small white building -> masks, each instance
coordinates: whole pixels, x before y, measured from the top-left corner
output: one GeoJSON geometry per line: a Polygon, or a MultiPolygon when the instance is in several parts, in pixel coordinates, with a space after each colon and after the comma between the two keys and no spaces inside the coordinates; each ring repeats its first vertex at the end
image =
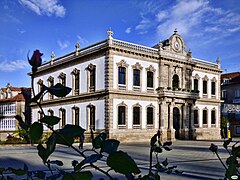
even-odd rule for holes
{"type": "MultiPolygon", "coordinates": [[[[81,49],[77,43],[75,51],[58,58],[53,55],[51,60],[39,67],[34,79],[34,88],[39,92],[42,84],[51,86],[59,82],[67,86],[72,88],[72,92],[64,98],[58,98],[49,94],[43,98],[42,105],[46,114],[58,116],[62,119],[54,128],[60,128],[66,124],[77,124],[86,129],[86,134],[89,134],[91,128],[97,133],[103,131],[107,133],[110,138],[114,138],[124,141],[132,142],[149,140],[156,131],[160,130],[163,140],[188,139],[220,139],[220,133],[220,62],[213,63],[197,59],[192,57],[192,51],[186,52],[183,38],[175,30],[173,35],[168,39],[159,43],[153,47],[148,47],[115,39],[112,36],[112,32],[108,30],[108,38],[105,40],[81,49]]],[[[42,116],[37,106],[32,104],[32,118],[34,122],[42,116]]]]}

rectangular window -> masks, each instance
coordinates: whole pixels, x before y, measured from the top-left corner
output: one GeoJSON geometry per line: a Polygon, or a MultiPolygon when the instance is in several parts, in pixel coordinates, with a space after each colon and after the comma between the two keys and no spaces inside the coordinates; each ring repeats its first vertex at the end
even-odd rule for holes
{"type": "Polygon", "coordinates": [[[153,108],[152,107],[148,107],[147,110],[147,124],[149,125],[153,125],[153,108]]]}
{"type": "Polygon", "coordinates": [[[140,107],[134,107],[133,110],[133,125],[140,125],[140,107]]]}
{"type": "Polygon", "coordinates": [[[227,91],[226,90],[222,90],[222,98],[223,100],[227,99],[227,91]]]}
{"type": "Polygon", "coordinates": [[[94,130],[95,130],[95,106],[90,106],[90,128],[94,130]]]}
{"type": "Polygon", "coordinates": [[[75,117],[75,125],[79,125],[79,108],[75,108],[75,115],[74,113],[75,117]]]}
{"type": "MultiPolygon", "coordinates": [[[[54,85],[54,80],[53,79],[49,81],[49,87],[55,86],[54,85]]],[[[53,96],[50,92],[49,94],[49,98],[50,100],[54,99],[54,94],[53,96]]]]}
{"type": "Polygon", "coordinates": [[[203,94],[207,94],[207,81],[205,79],[203,82],[203,94]]]}
{"type": "Polygon", "coordinates": [[[216,112],[217,111],[213,110],[211,112],[211,124],[215,124],[216,120],[216,112]]]}
{"type": "Polygon", "coordinates": [[[216,83],[215,82],[211,82],[211,94],[213,95],[217,94],[215,93],[216,89],[216,83]]]}
{"type": "Polygon", "coordinates": [[[124,84],[125,86],[126,82],[126,68],[124,67],[118,67],[118,84],[124,84]]]}
{"type": "Polygon", "coordinates": [[[91,71],[90,69],[90,91],[95,91],[95,77],[96,73],[95,75],[96,70],[95,72],[96,69],[94,67],[91,71]]]}
{"type": "Polygon", "coordinates": [[[199,90],[198,87],[198,79],[194,79],[194,89],[195,91],[199,90]]]}
{"type": "Polygon", "coordinates": [[[125,108],[126,110],[125,106],[119,106],[118,109],[118,125],[125,125],[125,120],[126,114],[125,110],[126,112],[125,108]]]}
{"type": "Polygon", "coordinates": [[[207,110],[203,110],[203,124],[207,124],[207,110]]]}
{"type": "Polygon", "coordinates": [[[76,96],[77,95],[79,94],[79,73],[77,73],[77,75],[76,73],[74,77],[75,79],[75,83],[74,81],[75,89],[74,91],[76,96]]]}
{"type": "Polygon", "coordinates": [[[147,87],[153,88],[153,72],[148,71],[147,74],[147,87]]]}
{"type": "Polygon", "coordinates": [[[133,86],[140,86],[140,70],[136,69],[134,69],[133,72],[133,86]]]}
{"type": "Polygon", "coordinates": [[[238,89],[236,90],[235,91],[235,98],[240,98],[240,90],[238,89]]]}
{"type": "Polygon", "coordinates": [[[66,111],[67,110],[63,109],[61,111],[61,125],[62,127],[66,125],[66,111]]]}
{"type": "Polygon", "coordinates": [[[198,122],[198,110],[194,110],[194,124],[196,124],[197,126],[198,122]]]}

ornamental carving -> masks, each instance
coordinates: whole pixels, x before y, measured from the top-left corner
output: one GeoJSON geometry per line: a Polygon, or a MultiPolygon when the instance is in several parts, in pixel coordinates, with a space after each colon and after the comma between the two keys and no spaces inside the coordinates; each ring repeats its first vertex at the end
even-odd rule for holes
{"type": "Polygon", "coordinates": [[[200,79],[200,77],[197,73],[194,77],[194,79],[200,79]]]}
{"type": "Polygon", "coordinates": [[[210,79],[205,75],[203,78],[203,80],[208,81],[210,79]]]}
{"type": "Polygon", "coordinates": [[[134,69],[142,70],[143,67],[137,62],[134,66],[133,64],[132,67],[134,69]]]}
{"type": "Polygon", "coordinates": [[[80,70],[76,68],[72,71],[72,74],[76,75],[80,73],[80,70]]]}
{"type": "Polygon", "coordinates": [[[142,106],[138,103],[137,102],[134,106],[133,104],[133,107],[140,107],[142,106]]]}
{"type": "Polygon", "coordinates": [[[48,79],[48,81],[52,82],[54,79],[54,77],[50,76],[48,79]]]}
{"type": "Polygon", "coordinates": [[[124,102],[123,100],[120,104],[117,105],[119,106],[127,106],[124,102]]]}
{"type": "Polygon", "coordinates": [[[37,83],[40,85],[43,85],[43,80],[39,79],[37,83]]]}
{"type": "Polygon", "coordinates": [[[91,62],[87,67],[87,68],[89,71],[93,71],[96,67],[96,65],[93,65],[91,62]]]}
{"type": "Polygon", "coordinates": [[[147,69],[146,67],[146,71],[155,72],[156,70],[151,64],[147,69]]]}
{"type": "Polygon", "coordinates": [[[211,80],[212,82],[216,82],[217,80],[214,76],[211,80]]]}
{"type": "Polygon", "coordinates": [[[66,74],[62,72],[61,72],[59,76],[59,78],[63,79],[64,78],[66,77],[66,74]]]}
{"type": "Polygon", "coordinates": [[[117,66],[122,67],[128,68],[127,67],[129,66],[126,62],[125,60],[121,60],[118,64],[117,62],[117,66]]]}

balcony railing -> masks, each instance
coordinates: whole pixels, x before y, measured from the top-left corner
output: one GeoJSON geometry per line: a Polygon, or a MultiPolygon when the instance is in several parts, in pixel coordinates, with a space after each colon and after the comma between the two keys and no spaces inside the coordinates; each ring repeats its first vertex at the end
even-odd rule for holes
{"type": "Polygon", "coordinates": [[[16,129],[16,119],[14,118],[1,118],[0,121],[0,131],[17,130],[16,129]]]}

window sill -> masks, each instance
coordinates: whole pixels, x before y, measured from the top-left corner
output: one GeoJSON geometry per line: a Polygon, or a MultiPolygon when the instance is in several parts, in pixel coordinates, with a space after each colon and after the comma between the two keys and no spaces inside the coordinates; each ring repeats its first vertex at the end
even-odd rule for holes
{"type": "Polygon", "coordinates": [[[140,125],[133,125],[133,129],[140,129],[141,128],[140,125]]]}
{"type": "Polygon", "coordinates": [[[147,87],[147,92],[154,93],[154,88],[147,87]]]}
{"type": "Polygon", "coordinates": [[[121,90],[126,90],[126,85],[122,84],[118,84],[118,89],[121,90]]]}
{"type": "Polygon", "coordinates": [[[118,125],[118,129],[126,129],[126,125],[118,125]]]}
{"type": "Polygon", "coordinates": [[[147,124],[147,129],[153,129],[154,128],[153,124],[149,124],[148,126],[147,124]]]}
{"type": "Polygon", "coordinates": [[[141,91],[141,87],[139,86],[133,86],[133,90],[136,91],[141,91]]]}

